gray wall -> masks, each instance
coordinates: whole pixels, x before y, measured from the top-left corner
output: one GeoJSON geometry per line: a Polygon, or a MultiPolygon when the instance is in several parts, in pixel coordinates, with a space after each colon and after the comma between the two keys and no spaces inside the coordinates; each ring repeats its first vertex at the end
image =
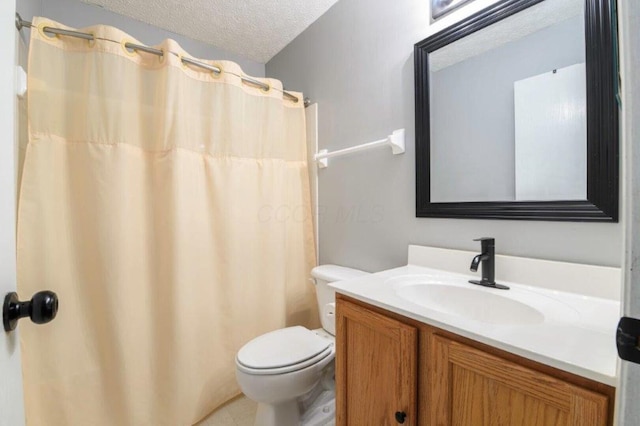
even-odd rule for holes
{"type": "MultiPolygon", "coordinates": [[[[270,61],[266,67],[267,74],[282,80],[287,87],[302,91],[319,105],[319,147],[332,150],[378,139],[403,126],[407,132],[407,150],[404,155],[392,156],[388,150],[373,151],[330,160],[330,167],[320,171],[320,262],[335,263],[375,271],[406,264],[408,244],[475,250],[479,247],[471,239],[490,235],[497,239],[497,253],[614,266],[620,266],[621,252],[621,224],[600,224],[552,222],[443,219],[419,219],[415,217],[414,108],[413,45],[430,34],[441,21],[430,29],[426,0],[377,1],[363,0],[341,0],[270,61]]],[[[464,8],[455,14],[466,14],[464,8]]]]}
{"type": "Polygon", "coordinates": [[[430,74],[431,126],[431,196],[433,201],[440,202],[516,200],[514,82],[543,73],[585,61],[584,20],[583,16],[577,16],[430,74]]]}
{"type": "Polygon", "coordinates": [[[265,65],[245,58],[239,55],[228,52],[223,49],[167,31],[109,11],[100,7],[83,3],[77,0],[17,0],[17,10],[25,20],[31,20],[34,15],[40,15],[72,27],[80,28],[97,24],[103,24],[116,27],[126,32],[138,40],[148,45],[157,44],[163,40],[169,38],[176,40],[185,50],[195,57],[205,59],[214,59],[234,61],[240,65],[245,73],[251,76],[265,77],[265,65]]]}
{"type": "Polygon", "coordinates": [[[27,20],[31,20],[32,17],[41,15],[42,11],[42,4],[43,0],[16,0],[16,11],[21,15],[23,19],[27,20]]]}

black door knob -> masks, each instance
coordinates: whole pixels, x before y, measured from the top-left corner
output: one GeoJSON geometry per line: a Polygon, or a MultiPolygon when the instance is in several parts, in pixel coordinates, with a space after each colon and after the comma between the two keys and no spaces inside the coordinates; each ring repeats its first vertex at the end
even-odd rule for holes
{"type": "Polygon", "coordinates": [[[20,318],[29,317],[34,323],[39,324],[47,323],[54,319],[57,313],[59,304],[57,295],[51,291],[42,291],[35,294],[30,301],[22,302],[18,300],[18,295],[14,292],[9,293],[5,296],[2,315],[3,319],[4,330],[8,332],[13,330],[17,327],[17,323],[20,318]]]}
{"type": "Polygon", "coordinates": [[[405,422],[406,416],[407,416],[405,412],[397,411],[395,414],[395,418],[398,423],[402,424],[405,422]]]}

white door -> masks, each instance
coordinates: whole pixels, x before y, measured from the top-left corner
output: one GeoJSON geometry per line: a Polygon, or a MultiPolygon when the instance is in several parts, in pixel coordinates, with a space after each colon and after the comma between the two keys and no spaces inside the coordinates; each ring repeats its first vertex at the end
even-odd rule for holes
{"type": "MultiPolygon", "coordinates": [[[[4,301],[5,293],[16,290],[15,237],[15,189],[16,155],[14,129],[15,121],[15,45],[16,29],[14,25],[15,7],[15,0],[0,0],[0,173],[0,303],[4,301]]],[[[24,409],[19,344],[17,332],[6,333],[0,328],[0,426],[19,426],[24,424],[24,409]]]]}
{"type": "MultiPolygon", "coordinates": [[[[640,112],[640,80],[637,73],[640,67],[640,3],[636,0],[623,0],[618,2],[619,12],[622,81],[622,103],[623,107],[622,122],[622,133],[625,175],[624,204],[624,221],[625,257],[623,266],[624,286],[623,315],[640,319],[640,112]]],[[[637,399],[640,394],[640,365],[622,360],[620,371],[620,385],[617,392],[618,403],[617,410],[619,426],[640,425],[640,404],[637,399]]]]}
{"type": "Polygon", "coordinates": [[[587,200],[587,161],[586,82],[585,63],[580,63],[551,71],[514,82],[515,128],[515,200],[522,201],[567,200],[587,200]]]}

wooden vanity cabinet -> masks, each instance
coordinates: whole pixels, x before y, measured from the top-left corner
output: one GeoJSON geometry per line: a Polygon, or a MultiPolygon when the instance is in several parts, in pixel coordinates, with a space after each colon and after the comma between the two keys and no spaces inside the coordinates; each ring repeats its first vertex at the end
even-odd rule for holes
{"type": "Polygon", "coordinates": [[[339,294],[337,298],[336,369],[336,395],[337,425],[345,426],[372,425],[387,425],[532,426],[612,426],[614,388],[549,367],[363,303],[339,294]],[[395,418],[396,412],[405,413],[404,423],[395,418]]]}
{"type": "Polygon", "coordinates": [[[433,335],[429,344],[428,360],[430,377],[430,389],[438,390],[425,397],[431,400],[430,425],[494,425],[559,426],[588,425],[607,426],[608,396],[573,385],[562,380],[519,365],[441,336],[433,335]]]}
{"type": "Polygon", "coordinates": [[[365,426],[403,424],[417,426],[416,418],[417,397],[417,328],[372,311],[356,304],[340,300],[336,318],[337,333],[340,337],[336,341],[336,425],[365,426]]]}

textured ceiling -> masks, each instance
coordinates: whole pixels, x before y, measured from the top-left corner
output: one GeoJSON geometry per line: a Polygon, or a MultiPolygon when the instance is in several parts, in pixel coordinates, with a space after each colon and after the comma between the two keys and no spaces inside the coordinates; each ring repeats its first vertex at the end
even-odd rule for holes
{"type": "Polygon", "coordinates": [[[268,61],[298,35],[332,6],[338,0],[188,0],[82,0],[83,2],[100,6],[106,9],[191,38],[202,41],[261,63],[268,61]]]}

